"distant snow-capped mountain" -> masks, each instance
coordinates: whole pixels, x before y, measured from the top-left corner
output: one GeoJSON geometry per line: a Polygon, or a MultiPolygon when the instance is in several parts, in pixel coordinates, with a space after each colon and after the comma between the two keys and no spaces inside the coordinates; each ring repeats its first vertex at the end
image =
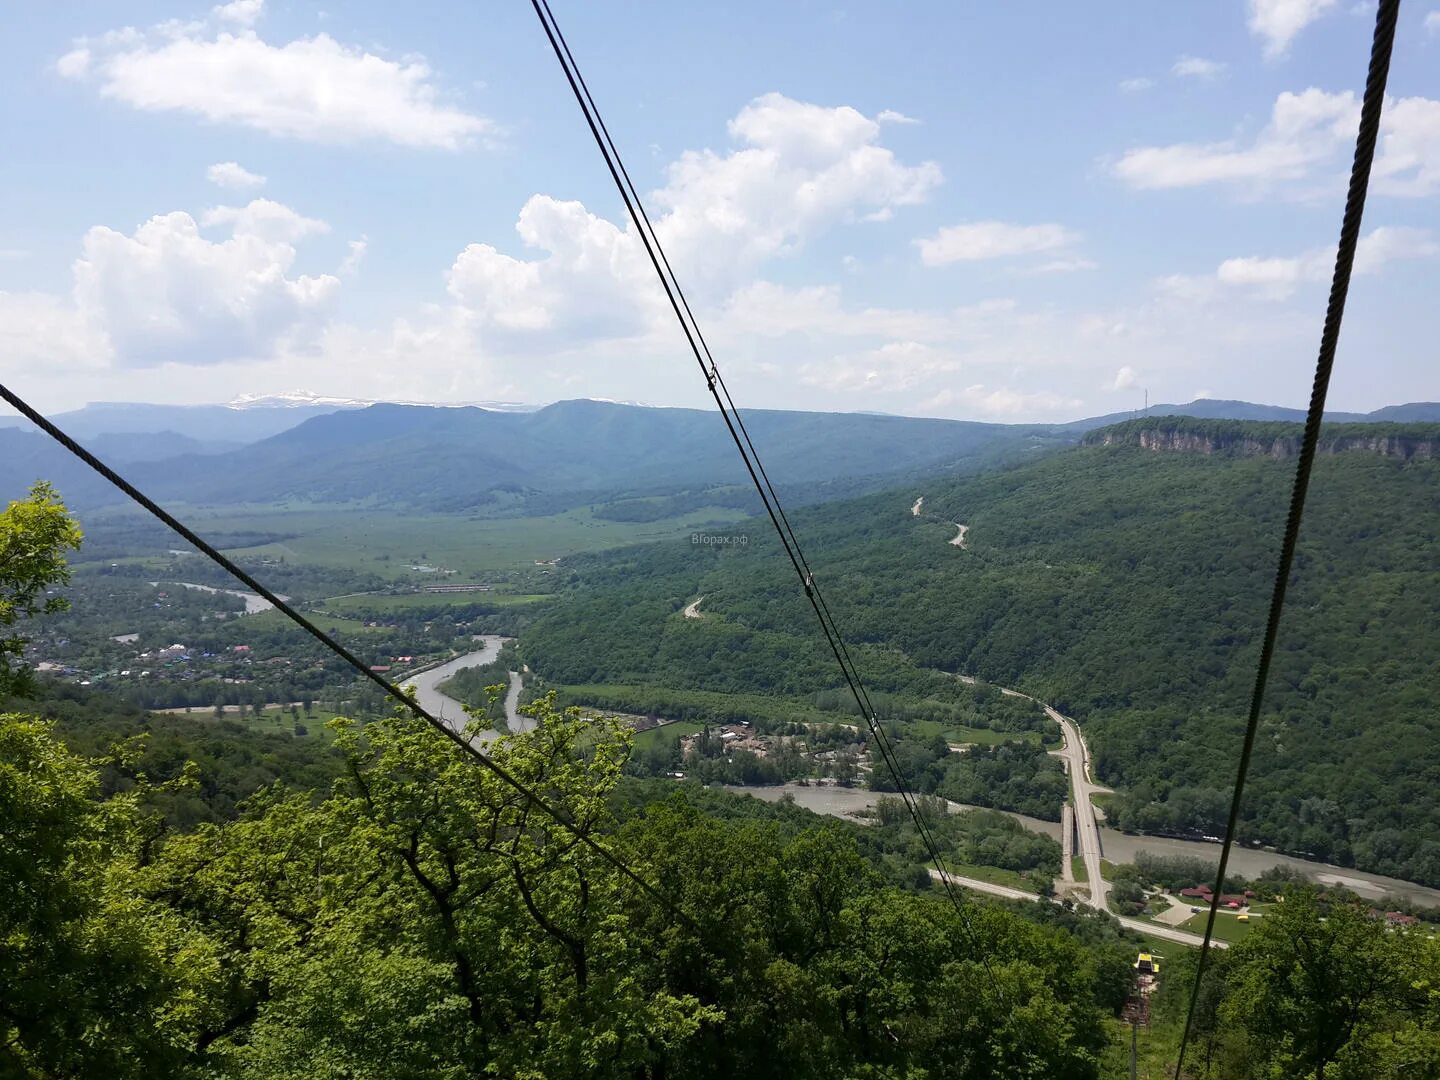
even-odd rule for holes
{"type": "Polygon", "coordinates": [[[239,410],[258,408],[295,408],[321,406],[335,408],[366,407],[374,402],[360,399],[326,396],[303,390],[270,394],[256,393],[244,393],[225,403],[227,408],[239,410]]]}
{"type": "Polygon", "coordinates": [[[543,406],[534,404],[511,402],[481,401],[449,402],[432,402],[397,399],[366,399],[325,396],[302,389],[272,394],[244,393],[225,403],[227,408],[237,410],[255,409],[312,408],[320,407],[332,409],[364,408],[379,403],[439,407],[477,407],[493,411],[516,412],[532,412],[543,406]]]}

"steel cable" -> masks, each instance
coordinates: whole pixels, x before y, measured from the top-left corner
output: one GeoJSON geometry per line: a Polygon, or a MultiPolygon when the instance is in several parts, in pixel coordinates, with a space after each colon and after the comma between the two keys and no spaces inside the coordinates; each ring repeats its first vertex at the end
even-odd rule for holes
{"type": "Polygon", "coordinates": [[[886,732],[880,724],[861,677],[810,568],[774,488],[728,390],[635,187],[547,0],[530,0],[638,235],[722,418],[821,627],[823,633],[902,800],[940,876],[942,886],[960,916],[965,929],[994,984],[994,974],[930,828],[903,777],[886,732]]]}
{"type": "Polygon", "coordinates": [[[498,762],[472,745],[464,736],[424,709],[405,691],[376,672],[267,587],[133,485],[6,386],[0,384],[0,397],[139,505],[196,547],[202,554],[271,603],[274,607],[388,695],[427,723],[491,773],[519,793],[697,933],[698,925],[614,852],[610,851],[557,807],[533,791],[498,762]]]}
{"type": "Polygon", "coordinates": [[[1176,1065],[1175,1079],[1180,1079],[1223,888],[1226,870],[1237,830],[1242,799],[1295,554],[1352,272],[1378,135],[1399,10],[1399,0],[1379,1],[1353,162],[1312,390],[1271,600],[1213,894],[1176,1065]]]}

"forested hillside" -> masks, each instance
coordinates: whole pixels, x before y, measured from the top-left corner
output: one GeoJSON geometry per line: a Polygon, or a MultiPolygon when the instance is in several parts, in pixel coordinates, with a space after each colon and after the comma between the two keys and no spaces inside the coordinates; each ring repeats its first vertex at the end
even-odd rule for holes
{"type": "MultiPolygon", "coordinates": [[[[667,780],[632,780],[628,728],[535,701],[536,730],[488,747],[495,760],[660,890],[647,895],[505,783],[410,716],[331,721],[323,735],[270,736],[222,719],[153,716],[87,690],[35,681],[19,660],[34,615],[65,605],[66,553],[83,540],[54,492],[44,486],[0,513],[0,915],[0,1076],[213,1077],[414,1076],[987,1078],[1001,1076],[1087,1079],[1123,1075],[1123,1027],[1115,1020],[1131,988],[1137,941],[1103,914],[1054,903],[952,903],[934,889],[918,834],[896,799],[880,798],[867,826],[667,780]]],[[[1295,887],[1252,937],[1210,970],[1192,1077],[1322,1075],[1331,1061],[1354,1076],[1430,1075],[1440,1057],[1432,986],[1440,954],[1421,932],[1394,932],[1349,899],[1295,887]]],[[[889,691],[878,700],[889,722],[909,724],[895,754],[918,787],[937,780],[916,725],[967,722],[1034,737],[1035,706],[918,666],[893,646],[872,642],[862,649],[889,691]]],[[[999,813],[948,813],[941,800],[923,799],[935,843],[952,866],[982,861],[997,873],[1043,880],[1058,867],[1059,847],[999,813]]],[[[1188,964],[1179,963],[1156,1004],[1156,1031],[1146,1042],[1160,1070],[1173,1058],[1188,964]]],[[[795,672],[770,684],[795,690],[819,675],[782,606],[758,654],[770,660],[793,639],[795,672]]],[[[1003,790],[1005,760],[1045,755],[1025,739],[971,757],[976,790],[1003,790]]],[[[679,619],[736,656],[753,650],[720,605],[679,619]]],[[[747,602],[724,557],[689,555],[737,609],[747,602]]],[[[724,652],[689,663],[702,682],[726,664],[724,652]]],[[[672,549],[658,554],[673,587],[686,575],[672,549]]],[[[599,627],[614,644],[632,632],[623,615],[599,627]]],[[[943,533],[917,517],[912,539],[943,541],[943,533]]],[[[836,712],[835,693],[812,694],[815,711],[836,712]]],[[[744,695],[758,725],[766,694],[744,695]]],[[[629,651],[626,671],[644,671],[644,652],[629,651]]],[[[542,640],[563,648],[554,623],[542,640]]],[[[939,785],[967,778],[946,768],[939,785]]]]}
{"type": "MultiPolygon", "coordinates": [[[[268,503],[286,500],[375,503],[449,511],[487,508],[511,512],[549,512],[558,507],[615,499],[625,521],[647,511],[634,500],[708,491],[711,504],[754,498],[720,417],[708,411],[578,400],[559,402],[533,412],[382,404],[321,415],[231,453],[186,455],[133,465],[127,472],[148,492],[161,498],[211,504],[268,503]]],[[[870,476],[896,476],[924,469],[987,465],[1036,445],[1069,443],[1075,436],[1039,427],[878,415],[751,410],[745,420],[754,436],[779,449],[773,459],[790,485],[849,484],[870,476]]],[[[122,499],[69,464],[63,451],[35,432],[0,431],[0,496],[17,495],[39,477],[60,480],[72,501],[92,506],[122,499]]],[[[668,504],[650,512],[663,517],[679,511],[668,504]]],[[[683,509],[708,504],[691,496],[683,509]]]]}
{"type": "MultiPolygon", "coordinates": [[[[1085,725],[1102,779],[1120,789],[1109,814],[1122,827],[1204,836],[1221,833],[1293,469],[1287,461],[1094,446],[1061,452],[1010,470],[808,509],[793,516],[831,608],[859,652],[860,668],[876,688],[917,700],[949,694],[940,671],[963,672],[1030,692],[1074,715],[1085,725]],[[968,525],[964,548],[953,544],[957,523],[968,525]]],[[[1440,521],[1440,464],[1355,452],[1324,456],[1318,463],[1242,823],[1242,839],[1432,884],[1440,884],[1440,663],[1440,571],[1434,552],[1440,521]]],[[[754,522],[749,545],[707,549],[676,543],[568,559],[570,595],[525,636],[525,657],[542,676],[563,683],[607,682],[801,696],[835,688],[836,675],[791,572],[762,522],[754,522]],[[703,618],[682,618],[680,608],[703,593],[703,618]]]]}

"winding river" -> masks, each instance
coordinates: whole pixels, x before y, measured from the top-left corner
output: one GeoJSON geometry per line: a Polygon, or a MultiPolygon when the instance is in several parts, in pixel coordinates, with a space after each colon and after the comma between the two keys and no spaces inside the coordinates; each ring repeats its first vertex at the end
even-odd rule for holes
{"type": "MultiPolygon", "coordinates": [[[[462,703],[440,691],[438,686],[462,669],[486,665],[495,660],[503,644],[511,639],[497,635],[478,635],[477,640],[483,643],[480,649],[461,655],[406,679],[403,686],[415,688],[418,702],[426,710],[443,721],[454,730],[461,731],[469,718],[462,703]]],[[[535,726],[535,720],[517,712],[521,682],[519,674],[513,671],[509,673],[509,685],[505,701],[507,722],[512,732],[529,730],[535,726]]],[[[486,731],[476,737],[482,742],[497,737],[498,732],[486,731]]]]}
{"type": "MultiPolygon", "coordinates": [[[[214,593],[223,593],[241,598],[245,605],[245,614],[254,614],[273,609],[274,605],[268,600],[256,593],[241,590],[220,588],[201,584],[184,582],[149,582],[151,586],[170,584],[179,585],[188,589],[214,593]]],[[[289,601],[289,596],[277,594],[282,601],[289,601]]]]}
{"type": "MultiPolygon", "coordinates": [[[[1278,865],[1298,869],[1320,883],[1345,886],[1369,901],[1395,895],[1424,906],[1440,907],[1440,890],[1385,876],[1238,845],[1231,850],[1230,866],[1235,875],[1253,878],[1278,865]]],[[[508,638],[497,635],[478,635],[482,647],[408,678],[404,685],[415,687],[420,705],[459,732],[468,718],[462,703],[438,690],[439,685],[462,669],[492,663],[508,638]]],[[[790,783],[783,785],[752,787],[727,786],[727,790],[754,796],[765,801],[777,801],[788,793],[798,805],[818,813],[851,819],[873,807],[883,793],[856,788],[790,783]]],[[[1114,863],[1132,862],[1141,850],[1157,855],[1184,855],[1217,862],[1219,843],[1130,834],[1101,826],[1099,832],[1103,857],[1114,863]]],[[[531,730],[535,719],[517,713],[521,681],[519,673],[511,671],[505,703],[507,720],[512,732],[531,730]]],[[[1061,824],[1009,811],[1004,812],[1030,831],[1060,840],[1061,824]]],[[[479,734],[480,742],[492,740],[498,734],[492,731],[479,734]]],[[[950,803],[955,810],[973,809],[962,804],[950,803]]]]}
{"type": "MultiPolygon", "coordinates": [[[[1231,850],[1230,869],[1235,875],[1252,878],[1277,865],[1295,868],[1324,884],[1343,885],[1369,901],[1395,895],[1425,906],[1440,907],[1440,890],[1380,875],[1237,845],[1231,850]]],[[[726,787],[731,791],[748,794],[765,801],[777,801],[789,793],[798,805],[819,813],[854,819],[855,815],[870,808],[886,793],[827,785],[789,784],[765,787],[726,787]]],[[[1186,855],[1217,863],[1220,845],[1215,843],[1128,834],[1101,826],[1101,843],[1105,859],[1117,863],[1132,862],[1141,849],[1155,855],[1186,855]]],[[[1060,840],[1060,824],[1010,812],[1005,813],[1028,829],[1060,840]]],[[[951,803],[952,809],[970,809],[961,804],[951,803]]]]}

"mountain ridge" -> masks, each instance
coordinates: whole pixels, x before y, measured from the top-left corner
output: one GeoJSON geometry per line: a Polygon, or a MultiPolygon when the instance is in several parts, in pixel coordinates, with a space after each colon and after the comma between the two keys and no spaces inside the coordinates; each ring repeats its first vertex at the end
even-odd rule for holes
{"type": "MultiPolygon", "coordinates": [[[[1278,421],[1254,422],[1222,420],[1203,420],[1180,416],[1160,416],[1150,419],[1131,420],[1086,432],[1080,443],[1087,446],[1134,446],[1150,451],[1292,458],[1299,454],[1303,435],[1303,424],[1278,421]]],[[[1390,422],[1327,422],[1321,426],[1317,449],[1320,454],[1366,452],[1407,461],[1440,458],[1440,423],[1390,422]]]]}
{"type": "MultiPolygon", "coordinates": [[[[60,426],[120,466],[155,497],[192,502],[382,501],[443,511],[529,512],[593,501],[593,492],[690,493],[690,505],[709,487],[734,489],[717,501],[733,506],[750,484],[719,417],[709,410],[572,399],[533,409],[472,405],[362,404],[296,393],[282,406],[249,399],[245,407],[100,404],[55,417],[60,426]]],[[[1089,432],[1132,414],[1113,414],[1060,424],[1012,424],[876,414],[747,409],[742,414],[772,478],[792,499],[807,501],[854,493],[873,479],[939,471],[970,471],[1079,441],[1089,432]]],[[[114,490],[17,417],[0,419],[0,496],[15,496],[41,476],[54,480],[77,507],[117,502],[114,490]]],[[[1300,411],[1252,403],[1204,399],[1187,405],[1154,407],[1201,418],[1295,420],[1300,411]]],[[[1333,413],[1335,418],[1440,420],[1440,404],[1419,402],[1388,406],[1371,414],[1333,413]]]]}

